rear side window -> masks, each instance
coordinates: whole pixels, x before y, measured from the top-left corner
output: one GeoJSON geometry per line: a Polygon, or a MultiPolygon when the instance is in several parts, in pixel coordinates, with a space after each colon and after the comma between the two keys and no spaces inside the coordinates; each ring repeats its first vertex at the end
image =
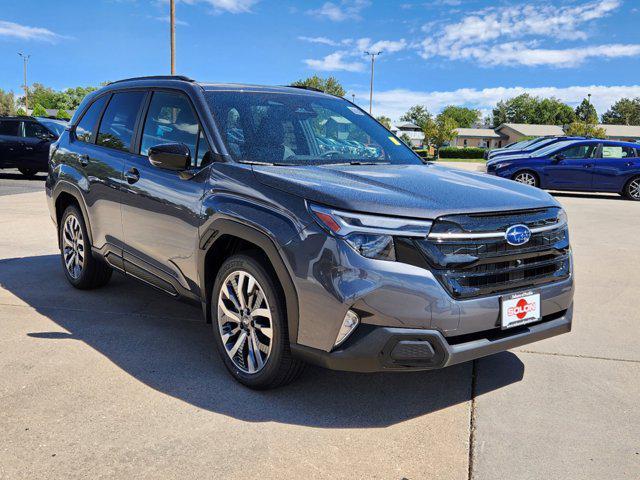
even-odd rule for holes
{"type": "Polygon", "coordinates": [[[19,128],[19,122],[10,120],[0,120],[0,135],[11,136],[18,136],[19,128]]]}
{"type": "Polygon", "coordinates": [[[108,94],[97,99],[87,110],[78,124],[75,129],[75,134],[77,139],[84,142],[91,143],[92,141],[92,135],[100,114],[108,97],[108,94]]]}
{"type": "Polygon", "coordinates": [[[196,148],[199,132],[199,124],[186,96],[180,94],[164,92],[155,92],[151,101],[145,123],[142,137],[140,154],[146,156],[150,147],[168,143],[183,143],[190,149],[192,159],[196,160],[196,148]]]}
{"type": "Polygon", "coordinates": [[[617,145],[608,145],[604,144],[602,148],[602,158],[615,158],[619,159],[622,158],[635,157],[635,149],[630,147],[617,145]]]}
{"type": "Polygon", "coordinates": [[[96,144],[117,150],[128,151],[130,147],[134,131],[136,119],[144,96],[144,92],[122,92],[113,95],[106,109],[100,124],[96,144]]]}

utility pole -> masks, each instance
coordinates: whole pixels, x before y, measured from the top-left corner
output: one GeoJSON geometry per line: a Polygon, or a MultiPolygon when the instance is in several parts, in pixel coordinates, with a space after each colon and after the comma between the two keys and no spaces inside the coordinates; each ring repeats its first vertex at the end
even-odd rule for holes
{"type": "Polygon", "coordinates": [[[24,82],[23,86],[25,93],[25,109],[28,113],[28,94],[27,71],[27,64],[29,59],[31,55],[26,55],[22,52],[18,52],[18,54],[23,60],[23,68],[24,82]]]}
{"type": "Polygon", "coordinates": [[[170,0],[170,49],[171,65],[170,67],[171,71],[171,75],[175,75],[175,0],[170,0]]]}
{"type": "Polygon", "coordinates": [[[374,73],[374,69],[375,57],[381,54],[383,52],[381,51],[375,52],[371,52],[366,51],[364,54],[371,57],[371,67],[370,90],[370,106],[369,110],[370,116],[372,113],[372,107],[373,91],[374,73]]]}

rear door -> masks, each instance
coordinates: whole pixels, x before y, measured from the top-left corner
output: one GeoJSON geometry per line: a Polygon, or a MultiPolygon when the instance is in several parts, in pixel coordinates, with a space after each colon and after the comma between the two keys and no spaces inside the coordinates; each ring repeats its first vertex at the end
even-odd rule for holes
{"type": "Polygon", "coordinates": [[[621,192],[630,174],[640,168],[640,160],[638,157],[637,149],[629,146],[612,142],[604,142],[599,157],[595,159],[595,165],[593,171],[593,189],[596,191],[602,191],[621,192]]]}
{"type": "Polygon", "coordinates": [[[565,190],[589,190],[592,188],[593,170],[595,158],[599,150],[598,143],[594,142],[588,143],[580,143],[574,144],[556,153],[562,155],[548,161],[545,171],[548,179],[547,184],[547,188],[555,188],[565,190]]]}
{"type": "Polygon", "coordinates": [[[127,272],[172,294],[189,292],[198,286],[196,251],[198,243],[203,193],[208,180],[207,166],[209,146],[200,126],[199,119],[187,94],[178,91],[156,90],[148,101],[148,105],[139,134],[139,146],[135,155],[127,155],[124,170],[127,180],[123,188],[122,217],[125,242],[124,250],[125,268],[127,272]],[[155,167],[149,162],[148,151],[150,147],[167,143],[181,143],[187,146],[191,153],[194,176],[182,177],[179,172],[155,167]]]}
{"type": "Polygon", "coordinates": [[[0,119],[0,168],[11,168],[16,166],[16,162],[21,154],[20,145],[20,121],[16,119],[0,119]]]}

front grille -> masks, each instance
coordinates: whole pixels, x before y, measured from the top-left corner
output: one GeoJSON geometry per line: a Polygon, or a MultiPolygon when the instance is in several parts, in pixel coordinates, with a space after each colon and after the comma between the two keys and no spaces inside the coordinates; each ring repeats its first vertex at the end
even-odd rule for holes
{"type": "Polygon", "coordinates": [[[435,221],[433,230],[437,235],[415,242],[435,276],[454,298],[467,298],[519,290],[568,278],[570,274],[570,252],[568,232],[565,223],[557,223],[558,208],[550,208],[541,210],[503,214],[449,216],[435,221]],[[531,228],[544,228],[540,232],[534,233],[526,244],[519,246],[510,245],[504,237],[482,238],[487,232],[504,232],[509,225],[525,224],[531,228]]]}

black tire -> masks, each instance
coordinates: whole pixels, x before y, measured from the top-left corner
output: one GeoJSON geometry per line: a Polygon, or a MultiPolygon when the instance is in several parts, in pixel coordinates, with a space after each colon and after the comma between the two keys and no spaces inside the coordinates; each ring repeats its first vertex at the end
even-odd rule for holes
{"type": "Polygon", "coordinates": [[[18,168],[19,172],[26,177],[31,178],[35,176],[38,172],[37,170],[29,168],[18,168]]]}
{"type": "MultiPolygon", "coordinates": [[[[211,294],[211,313],[212,323],[216,345],[221,358],[230,374],[239,382],[250,388],[260,390],[275,388],[290,383],[300,375],[304,367],[304,363],[292,357],[289,343],[284,294],[279,284],[264,259],[243,254],[232,256],[223,263],[217,274],[211,294]],[[242,370],[229,355],[222,338],[221,327],[218,319],[219,315],[218,303],[221,289],[226,280],[238,272],[246,272],[255,279],[258,286],[254,290],[261,289],[266,300],[266,305],[271,316],[270,323],[272,334],[270,342],[270,350],[262,367],[252,374],[242,370]]],[[[238,352],[240,359],[247,354],[249,336],[238,352]]],[[[231,337],[230,343],[234,343],[243,330],[237,330],[238,337],[231,337]]],[[[234,321],[225,323],[234,327],[234,321]]],[[[245,328],[238,322],[239,328],[245,328]]]]}
{"type": "Polygon", "coordinates": [[[539,177],[535,172],[528,170],[522,170],[515,173],[512,178],[514,181],[535,187],[539,188],[540,184],[539,177]]]}
{"type": "Polygon", "coordinates": [[[640,201],[640,176],[636,176],[629,179],[624,188],[623,195],[627,199],[635,201],[640,201]]]}
{"type": "Polygon", "coordinates": [[[91,247],[84,219],[80,210],[77,206],[71,205],[66,208],[63,214],[58,228],[59,242],[61,253],[61,261],[64,273],[67,279],[75,288],[82,289],[92,289],[102,287],[108,283],[112,274],[112,268],[103,261],[94,257],[91,252],[91,247]],[[74,268],[69,268],[66,261],[67,245],[65,241],[65,227],[68,222],[74,222],[70,217],[73,217],[77,223],[78,229],[81,234],[76,242],[78,249],[82,249],[82,259],[75,264],[80,265],[80,269],[74,268]]]}

